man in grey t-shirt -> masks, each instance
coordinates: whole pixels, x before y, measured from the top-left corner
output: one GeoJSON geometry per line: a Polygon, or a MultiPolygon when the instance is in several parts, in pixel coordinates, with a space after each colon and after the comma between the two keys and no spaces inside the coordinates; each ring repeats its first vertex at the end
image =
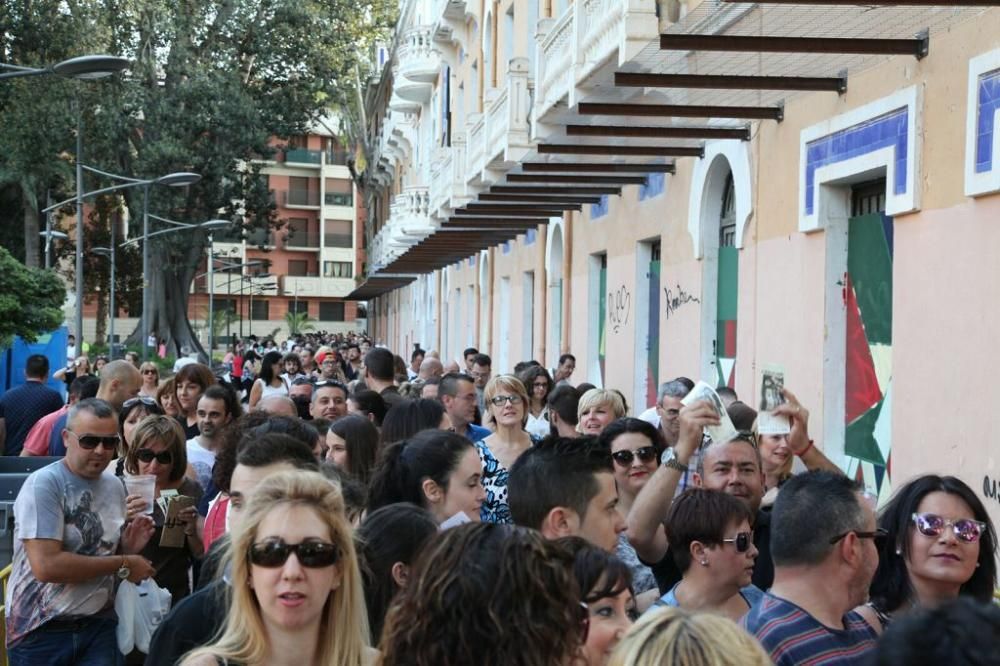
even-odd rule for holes
{"type": "Polygon", "coordinates": [[[122,660],[115,637],[114,599],[118,583],[124,579],[136,583],[155,574],[150,562],[139,554],[154,532],[153,520],[143,513],[144,501],[137,497],[127,497],[121,480],[105,470],[116,451],[119,439],[116,415],[109,403],[95,398],[80,401],[70,409],[63,437],[67,452],[65,458],[29,475],[15,502],[15,534],[12,570],[7,592],[7,641],[10,666],[70,663],[78,665],[117,664],[122,660]]]}

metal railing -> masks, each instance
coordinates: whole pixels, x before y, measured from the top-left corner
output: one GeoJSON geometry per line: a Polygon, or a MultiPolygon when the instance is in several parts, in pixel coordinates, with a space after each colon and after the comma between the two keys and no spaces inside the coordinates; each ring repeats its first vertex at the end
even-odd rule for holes
{"type": "Polygon", "coordinates": [[[318,207],[320,204],[319,192],[312,190],[302,191],[304,190],[290,190],[282,193],[282,203],[286,206],[290,205],[295,206],[314,206],[318,207]]]}
{"type": "Polygon", "coordinates": [[[299,148],[284,150],[284,161],[287,163],[300,163],[318,165],[322,164],[322,151],[305,149],[299,148]]]}

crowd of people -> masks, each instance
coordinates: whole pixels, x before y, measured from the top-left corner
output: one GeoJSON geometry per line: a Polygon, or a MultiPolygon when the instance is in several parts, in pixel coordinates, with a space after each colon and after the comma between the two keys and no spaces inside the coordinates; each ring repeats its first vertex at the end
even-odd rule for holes
{"type": "Polygon", "coordinates": [[[828,459],[809,431],[809,411],[790,390],[772,414],[788,419],[787,435],[760,433],[757,412],[724,386],[715,393],[726,414],[711,401],[690,398],[695,382],[680,376],[660,386],[655,407],[636,413],[617,389],[572,383],[576,358],[566,353],[552,370],[531,360],[494,374],[490,357],[470,347],[458,361],[416,348],[405,358],[358,335],[306,334],[283,342],[248,340],[234,346],[214,369],[187,358],[170,373],[134,358],[105,362],[98,373],[74,360],[67,401],[46,385],[52,376],[45,356],[28,357],[24,384],[0,397],[0,437],[5,455],[55,458],[27,477],[15,501],[14,551],[5,607],[8,659],[13,666],[45,664],[250,665],[583,666],[676,664],[702,666],[877,664],[1000,664],[1000,607],[992,603],[997,582],[997,534],[983,503],[964,481],[935,471],[900,483],[884,507],[828,459]],[[160,588],[169,600],[170,613],[148,619],[149,640],[122,649],[122,624],[142,621],[116,613],[116,599],[127,584],[160,588]],[[736,428],[735,436],[711,439],[726,416],[736,428]]]}

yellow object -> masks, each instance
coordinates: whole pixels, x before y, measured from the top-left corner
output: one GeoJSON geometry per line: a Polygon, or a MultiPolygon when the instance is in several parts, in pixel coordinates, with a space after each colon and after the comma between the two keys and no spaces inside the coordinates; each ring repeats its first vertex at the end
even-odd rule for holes
{"type": "Polygon", "coordinates": [[[0,571],[0,587],[3,593],[3,599],[0,599],[0,641],[2,641],[2,649],[0,649],[0,666],[7,666],[8,662],[6,646],[6,611],[5,606],[7,583],[10,577],[12,570],[12,565],[8,565],[0,571]]]}

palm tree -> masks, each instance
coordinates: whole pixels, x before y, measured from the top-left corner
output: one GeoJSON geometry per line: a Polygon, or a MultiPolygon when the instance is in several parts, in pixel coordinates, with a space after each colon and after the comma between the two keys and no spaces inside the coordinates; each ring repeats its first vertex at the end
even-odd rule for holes
{"type": "Polygon", "coordinates": [[[287,312],[285,315],[285,321],[288,327],[290,337],[305,331],[315,330],[314,321],[306,312],[287,312]]]}

